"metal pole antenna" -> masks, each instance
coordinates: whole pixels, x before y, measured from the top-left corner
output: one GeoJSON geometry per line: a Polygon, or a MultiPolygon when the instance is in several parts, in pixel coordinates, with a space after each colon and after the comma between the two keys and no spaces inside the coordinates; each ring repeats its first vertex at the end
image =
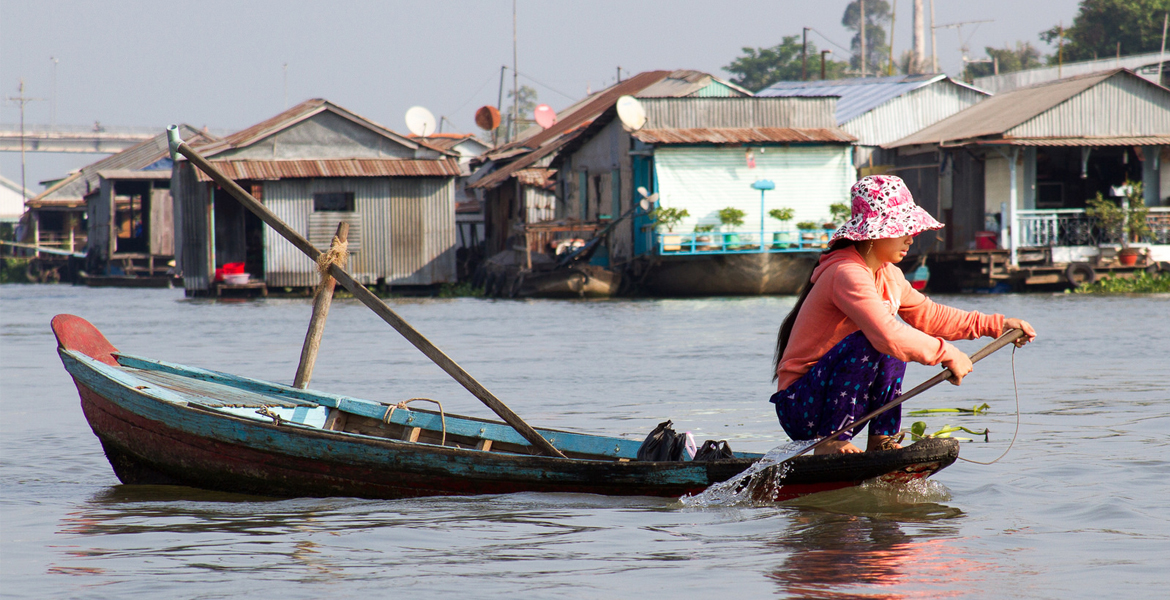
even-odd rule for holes
{"type": "Polygon", "coordinates": [[[518,103],[519,99],[518,92],[517,50],[517,37],[516,0],[513,0],[513,102],[512,135],[511,139],[516,139],[519,130],[518,125],[519,108],[518,103]]]}

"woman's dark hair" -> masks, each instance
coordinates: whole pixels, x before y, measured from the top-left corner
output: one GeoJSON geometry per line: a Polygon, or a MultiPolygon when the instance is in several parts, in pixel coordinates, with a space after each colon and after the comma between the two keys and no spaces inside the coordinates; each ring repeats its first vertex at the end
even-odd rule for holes
{"type": "MultiPolygon", "coordinates": [[[[777,343],[773,363],[773,381],[778,380],[778,371],[779,365],[788,344],[793,327],[798,314],[813,285],[812,276],[819,261],[810,269],[806,282],[802,287],[795,305],[784,320],[778,332],[777,343]]],[[[823,256],[835,251],[854,246],[858,243],[853,240],[842,238],[830,245],[822,254],[823,256]]]]}

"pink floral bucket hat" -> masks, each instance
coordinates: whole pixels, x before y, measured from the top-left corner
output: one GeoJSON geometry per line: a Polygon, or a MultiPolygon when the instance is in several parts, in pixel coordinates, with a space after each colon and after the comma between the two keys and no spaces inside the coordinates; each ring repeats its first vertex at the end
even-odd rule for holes
{"type": "Polygon", "coordinates": [[[842,238],[858,241],[899,237],[905,235],[915,235],[924,231],[941,229],[944,225],[933,218],[923,209],[916,205],[909,191],[900,177],[889,175],[864,176],[851,187],[851,219],[833,233],[830,243],[842,238]]]}

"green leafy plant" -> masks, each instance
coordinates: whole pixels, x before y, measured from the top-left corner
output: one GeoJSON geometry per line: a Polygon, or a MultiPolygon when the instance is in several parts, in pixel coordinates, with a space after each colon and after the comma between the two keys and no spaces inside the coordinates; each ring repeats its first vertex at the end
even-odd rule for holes
{"type": "Polygon", "coordinates": [[[1128,211],[1124,206],[1104,198],[1100,192],[1087,201],[1086,215],[1097,220],[1100,228],[1108,234],[1118,236],[1122,246],[1128,248],[1130,242],[1137,242],[1151,233],[1147,222],[1148,210],[1144,203],[1141,182],[1132,182],[1127,180],[1125,185],[1128,190],[1125,197],[1128,211]]]}
{"type": "Polygon", "coordinates": [[[720,210],[718,214],[720,221],[724,227],[741,227],[744,223],[743,219],[746,213],[739,209],[732,207],[728,207],[720,210]]]}
{"type": "Polygon", "coordinates": [[[796,227],[799,229],[821,229],[816,222],[810,221],[797,222],[796,227]]]}
{"type": "Polygon", "coordinates": [[[916,416],[940,413],[957,413],[980,414],[990,409],[990,406],[986,403],[969,408],[948,408],[920,409],[907,413],[912,416],[916,416]]]}
{"type": "Polygon", "coordinates": [[[846,222],[851,218],[851,209],[849,205],[840,202],[831,204],[829,207],[830,214],[833,222],[839,224],[846,222]]]}
{"type": "Polygon", "coordinates": [[[1151,274],[1144,271],[1138,271],[1131,277],[1104,276],[1093,283],[1088,285],[1081,285],[1075,289],[1075,293],[1081,294],[1090,293],[1106,294],[1119,293],[1170,293],[1170,272],[1151,274]]]}
{"type": "Polygon", "coordinates": [[[658,227],[664,228],[669,232],[673,232],[673,228],[682,220],[690,216],[686,209],[679,209],[671,207],[663,207],[659,206],[650,212],[648,216],[653,220],[658,227]]]}
{"type": "MultiPolygon", "coordinates": [[[[980,435],[984,437],[984,442],[989,441],[989,429],[975,430],[960,426],[945,425],[937,431],[932,434],[926,434],[926,422],[918,421],[913,423],[907,432],[912,439],[916,441],[928,438],[950,438],[952,433],[962,431],[974,435],[980,435]]],[[[973,441],[968,438],[954,438],[963,441],[973,441]]]]}
{"type": "Polygon", "coordinates": [[[773,209],[768,212],[769,216],[781,222],[786,222],[790,220],[794,217],[795,211],[793,208],[779,208],[773,209]]]}
{"type": "Polygon", "coordinates": [[[699,225],[697,224],[694,229],[694,233],[707,233],[713,231],[716,225],[711,224],[707,224],[699,225]]]}

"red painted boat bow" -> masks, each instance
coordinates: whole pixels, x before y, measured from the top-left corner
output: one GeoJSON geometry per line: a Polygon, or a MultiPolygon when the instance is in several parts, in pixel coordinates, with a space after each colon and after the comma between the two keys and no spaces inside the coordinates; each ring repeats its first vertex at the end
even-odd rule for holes
{"type": "Polygon", "coordinates": [[[95,326],[83,318],[74,315],[60,314],[51,319],[51,326],[60,348],[80,352],[96,360],[112,366],[120,366],[113,354],[120,352],[95,326]]]}

